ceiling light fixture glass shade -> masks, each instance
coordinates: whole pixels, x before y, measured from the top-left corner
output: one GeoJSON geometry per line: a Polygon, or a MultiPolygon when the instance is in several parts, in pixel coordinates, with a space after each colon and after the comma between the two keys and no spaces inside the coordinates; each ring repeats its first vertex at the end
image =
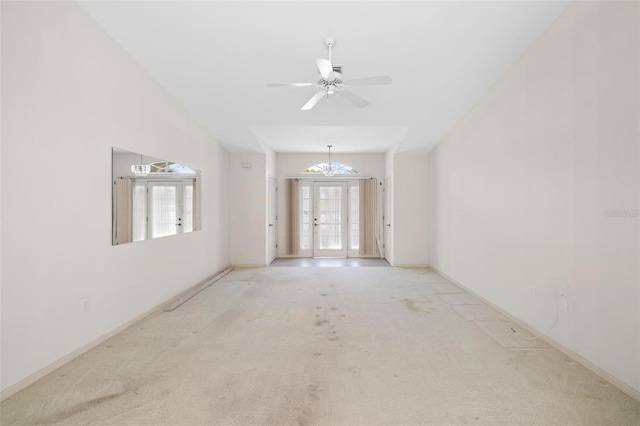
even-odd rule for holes
{"type": "Polygon", "coordinates": [[[141,154],[140,163],[141,164],[133,164],[131,167],[131,172],[137,177],[142,177],[147,176],[150,172],[151,168],[149,164],[143,164],[143,159],[141,154]]]}
{"type": "Polygon", "coordinates": [[[322,173],[327,177],[333,177],[338,172],[337,165],[332,163],[331,160],[331,151],[332,145],[327,145],[327,146],[329,150],[329,161],[325,164],[322,167],[322,173]]]}
{"type": "Polygon", "coordinates": [[[131,170],[134,175],[138,177],[146,176],[149,174],[150,170],[150,166],[141,164],[131,165],[131,170]]]}

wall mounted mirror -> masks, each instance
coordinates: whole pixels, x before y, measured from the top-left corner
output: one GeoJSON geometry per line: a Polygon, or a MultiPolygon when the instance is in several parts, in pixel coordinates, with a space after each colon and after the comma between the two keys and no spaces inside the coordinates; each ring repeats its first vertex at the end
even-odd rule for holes
{"type": "Polygon", "coordinates": [[[112,245],[116,245],[191,232],[201,229],[200,218],[200,172],[186,165],[131,152],[117,148],[112,148],[112,245]]]}

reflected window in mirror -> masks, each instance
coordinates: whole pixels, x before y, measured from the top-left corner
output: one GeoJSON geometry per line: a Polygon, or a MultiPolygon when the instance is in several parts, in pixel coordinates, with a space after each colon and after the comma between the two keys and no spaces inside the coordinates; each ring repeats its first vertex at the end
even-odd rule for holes
{"type": "Polygon", "coordinates": [[[200,229],[200,173],[187,165],[130,152],[122,149],[112,148],[113,182],[113,215],[112,244],[116,245],[192,232],[200,229]]]}

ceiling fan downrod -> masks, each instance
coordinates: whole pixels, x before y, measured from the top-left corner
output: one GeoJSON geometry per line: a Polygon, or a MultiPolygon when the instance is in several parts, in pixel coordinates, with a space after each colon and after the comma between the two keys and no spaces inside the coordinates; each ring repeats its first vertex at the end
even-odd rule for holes
{"type": "Polygon", "coordinates": [[[325,46],[327,46],[329,50],[329,62],[333,64],[332,57],[332,47],[335,46],[336,42],[336,40],[334,37],[328,36],[329,37],[325,37],[324,42],[325,46]]]}

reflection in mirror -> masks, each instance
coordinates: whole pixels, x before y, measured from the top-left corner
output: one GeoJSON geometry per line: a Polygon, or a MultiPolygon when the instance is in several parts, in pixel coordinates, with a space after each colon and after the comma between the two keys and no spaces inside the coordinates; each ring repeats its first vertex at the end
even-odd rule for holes
{"type": "Polygon", "coordinates": [[[200,229],[200,172],[188,166],[139,154],[112,147],[112,167],[113,185],[112,202],[113,206],[112,225],[112,245],[116,245],[190,232],[200,229]]]}

